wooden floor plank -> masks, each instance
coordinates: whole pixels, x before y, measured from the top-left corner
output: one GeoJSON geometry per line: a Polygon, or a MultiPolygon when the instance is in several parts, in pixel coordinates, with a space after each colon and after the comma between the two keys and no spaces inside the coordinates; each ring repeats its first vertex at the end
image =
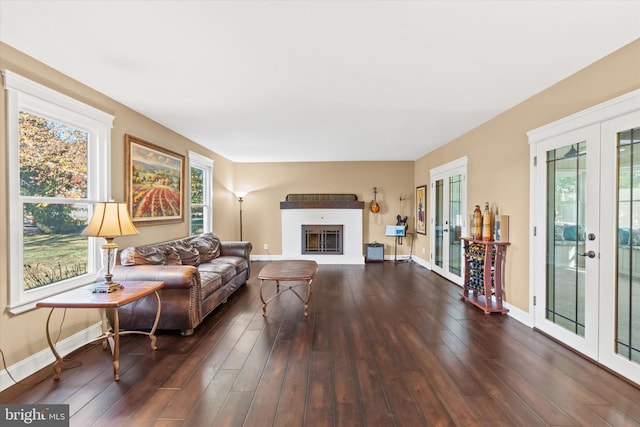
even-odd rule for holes
{"type": "MultiPolygon", "coordinates": [[[[232,351],[234,347],[243,333],[243,329],[242,325],[232,324],[225,332],[216,345],[192,372],[188,379],[180,388],[175,397],[159,415],[162,418],[170,418],[177,417],[181,419],[187,418],[189,413],[197,402],[202,390],[208,386],[232,351]]],[[[169,381],[164,381],[163,386],[164,388],[169,381]]],[[[180,366],[178,369],[184,368],[184,366],[180,366]]]]}
{"type": "Polygon", "coordinates": [[[247,412],[249,409],[253,396],[253,392],[238,392],[232,391],[227,396],[227,398],[217,417],[205,425],[209,425],[231,427],[240,427],[245,425],[244,422],[247,412]]]}
{"type": "Polygon", "coordinates": [[[307,394],[307,399],[305,411],[305,426],[322,427],[329,427],[334,425],[335,410],[334,407],[334,390],[331,372],[331,355],[326,352],[312,352],[309,364],[309,382],[307,394]]]}
{"type": "Polygon", "coordinates": [[[397,426],[416,426],[425,425],[425,422],[412,395],[407,388],[402,378],[402,372],[391,349],[388,346],[376,345],[372,347],[372,353],[377,371],[390,409],[390,413],[394,415],[394,424],[397,426]]]}
{"type": "Polygon", "coordinates": [[[304,422],[306,399],[308,387],[309,367],[309,362],[311,353],[313,329],[311,325],[307,322],[299,322],[293,339],[289,363],[283,382],[282,391],[279,397],[277,412],[273,425],[286,427],[301,426],[304,422]]]}
{"type": "Polygon", "coordinates": [[[438,395],[434,390],[423,372],[419,370],[403,371],[403,379],[409,392],[414,397],[417,407],[428,426],[453,426],[454,422],[447,409],[442,403],[438,395]]]}
{"type": "MultiPolygon", "coordinates": [[[[191,426],[200,426],[211,425],[218,415],[226,400],[239,373],[237,370],[219,370],[209,384],[204,389],[200,396],[194,397],[194,404],[189,406],[191,409],[184,414],[176,411],[169,410],[164,412],[158,419],[164,421],[180,421],[180,425],[191,426]]],[[[174,409],[177,406],[173,405],[174,409]]]]}
{"type": "Polygon", "coordinates": [[[375,263],[363,265],[322,265],[314,281],[308,318],[304,316],[301,302],[289,291],[271,301],[263,317],[256,276],[265,262],[252,262],[252,278],[186,338],[173,331],[159,331],[157,351],[150,351],[148,338],[137,335],[122,337],[120,381],[113,381],[110,353],[97,344],[89,344],[67,356],[60,381],[51,380],[51,366],[0,393],[0,403],[69,403],[72,426],[156,426],[160,427],[241,426],[363,426],[567,426],[640,426],[640,389],[508,316],[488,315],[459,299],[460,288],[432,272],[413,263],[375,263]]]}
{"type": "Polygon", "coordinates": [[[381,381],[372,359],[361,359],[355,361],[356,374],[360,392],[360,402],[362,407],[364,426],[382,426],[393,425],[393,415],[391,414],[381,381]]]}
{"type": "Polygon", "coordinates": [[[277,341],[269,358],[254,395],[251,406],[245,420],[245,424],[256,427],[273,425],[282,391],[283,383],[288,366],[289,358],[291,350],[291,341],[277,341]]]}
{"type": "Polygon", "coordinates": [[[333,360],[333,367],[332,374],[334,381],[335,411],[335,426],[358,426],[363,425],[363,418],[360,406],[359,391],[357,384],[357,376],[352,358],[342,357],[338,357],[333,360]]]}

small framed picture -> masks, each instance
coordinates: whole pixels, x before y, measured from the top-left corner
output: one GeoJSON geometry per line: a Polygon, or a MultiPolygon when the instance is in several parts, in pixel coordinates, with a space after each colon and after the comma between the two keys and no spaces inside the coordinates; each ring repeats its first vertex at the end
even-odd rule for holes
{"type": "Polygon", "coordinates": [[[416,232],[422,234],[426,234],[426,211],[425,213],[426,205],[426,185],[416,187],[416,232]]]}

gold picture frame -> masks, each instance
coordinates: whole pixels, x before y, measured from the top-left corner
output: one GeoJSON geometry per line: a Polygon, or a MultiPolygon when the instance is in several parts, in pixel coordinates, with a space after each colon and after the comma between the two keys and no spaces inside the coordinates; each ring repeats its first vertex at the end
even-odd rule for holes
{"type": "Polygon", "coordinates": [[[125,175],[127,203],[132,220],[138,226],[163,224],[180,222],[184,222],[184,179],[185,157],[131,135],[125,134],[125,147],[126,171],[125,175]]]}
{"type": "Polygon", "coordinates": [[[416,232],[422,234],[427,234],[426,231],[426,185],[416,187],[416,232]]]}

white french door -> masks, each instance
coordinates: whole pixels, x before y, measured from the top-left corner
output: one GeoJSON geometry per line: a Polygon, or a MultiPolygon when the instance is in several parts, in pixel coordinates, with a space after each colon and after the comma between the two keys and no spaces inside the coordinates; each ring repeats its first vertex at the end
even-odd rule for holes
{"type": "Polygon", "coordinates": [[[536,240],[540,242],[538,249],[543,256],[536,257],[535,270],[539,275],[536,285],[535,326],[592,358],[597,358],[598,333],[597,322],[600,239],[599,226],[599,157],[600,149],[599,124],[588,127],[544,141],[537,146],[536,165],[536,192],[539,196],[537,209],[536,240]]]}
{"type": "Polygon", "coordinates": [[[467,156],[434,169],[430,170],[431,209],[430,238],[431,266],[432,270],[458,285],[462,285],[464,276],[461,237],[465,236],[467,224],[466,193],[466,178],[467,156]]]}
{"type": "Polygon", "coordinates": [[[612,147],[603,150],[602,161],[603,177],[601,195],[601,230],[607,230],[603,234],[603,243],[614,250],[603,251],[601,258],[600,293],[600,318],[599,361],[640,385],[640,110],[608,121],[602,124],[601,136],[604,147],[612,147]]]}
{"type": "Polygon", "coordinates": [[[532,158],[532,221],[533,227],[531,273],[534,307],[534,326],[640,385],[640,90],[626,95],[529,133],[532,158]]]}

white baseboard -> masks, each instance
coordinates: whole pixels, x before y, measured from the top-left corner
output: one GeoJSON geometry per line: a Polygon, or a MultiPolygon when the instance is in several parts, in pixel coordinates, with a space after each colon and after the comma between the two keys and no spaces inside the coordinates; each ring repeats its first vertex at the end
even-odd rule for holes
{"type": "Polygon", "coordinates": [[[518,321],[529,327],[533,328],[533,319],[531,313],[522,310],[505,302],[504,301],[504,306],[509,309],[508,315],[518,321]]]}
{"type": "Polygon", "coordinates": [[[345,258],[335,257],[330,255],[324,256],[323,255],[315,256],[300,255],[299,257],[295,257],[282,255],[263,254],[257,255],[251,254],[251,261],[267,261],[265,262],[284,260],[314,260],[319,264],[336,264],[334,265],[343,264],[356,265],[365,263],[364,256],[350,257],[345,258]]]}
{"type": "Polygon", "coordinates": [[[271,254],[263,255],[257,255],[251,254],[251,261],[266,261],[283,260],[282,256],[280,255],[269,255],[271,254]]]}
{"type": "MultiPolygon", "coordinates": [[[[253,261],[266,261],[287,260],[292,258],[281,255],[274,255],[266,254],[268,255],[260,254],[256,255],[252,254],[250,259],[253,261]]],[[[420,258],[415,256],[405,255],[398,255],[397,258],[398,261],[406,261],[411,260],[420,265],[428,269],[432,269],[430,263],[420,258]]],[[[385,255],[384,257],[385,261],[394,261],[394,255],[385,255]]],[[[358,264],[362,264],[359,261],[358,264]]]]}
{"type": "Polygon", "coordinates": [[[414,255],[413,255],[411,259],[417,264],[430,270],[431,270],[431,263],[421,258],[414,255]]]}
{"type": "MultiPolygon", "coordinates": [[[[48,347],[47,348],[7,368],[0,371],[0,392],[15,384],[7,372],[7,369],[13,378],[17,381],[24,379],[36,372],[52,363],[56,359],[48,347]]],[[[94,340],[102,334],[102,323],[99,322],[59,342],[56,346],[56,348],[61,357],[94,340]]]]}

